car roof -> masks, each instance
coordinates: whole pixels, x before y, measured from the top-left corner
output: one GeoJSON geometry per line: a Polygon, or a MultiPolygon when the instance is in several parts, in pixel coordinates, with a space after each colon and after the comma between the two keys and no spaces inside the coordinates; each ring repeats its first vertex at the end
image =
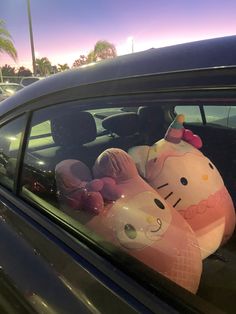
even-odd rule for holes
{"type": "Polygon", "coordinates": [[[20,104],[29,102],[34,99],[63,90],[79,86],[93,84],[99,82],[149,75],[174,72],[183,71],[190,71],[200,69],[236,66],[236,36],[229,36],[224,37],[198,41],[160,48],[152,48],[146,51],[129,54],[91,64],[75,69],[53,75],[43,80],[39,80],[33,84],[28,86],[21,90],[15,95],[1,102],[0,111],[0,115],[12,109],[20,104]]]}

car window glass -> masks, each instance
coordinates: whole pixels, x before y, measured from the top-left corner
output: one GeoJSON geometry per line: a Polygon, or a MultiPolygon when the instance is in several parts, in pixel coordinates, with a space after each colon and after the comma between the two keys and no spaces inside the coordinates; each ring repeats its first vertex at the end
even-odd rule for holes
{"type": "Polygon", "coordinates": [[[53,140],[51,134],[51,127],[49,119],[32,127],[30,135],[29,148],[33,148],[39,146],[43,144],[44,145],[49,144],[47,145],[53,144],[53,140]]]}
{"type": "Polygon", "coordinates": [[[206,123],[213,123],[218,125],[227,127],[229,118],[230,106],[203,106],[204,110],[206,119],[206,123]]]}
{"type": "Polygon", "coordinates": [[[114,114],[120,113],[122,112],[122,108],[105,108],[103,109],[96,109],[88,111],[86,112],[90,112],[93,116],[95,120],[97,131],[98,134],[100,134],[104,132],[105,130],[102,125],[102,120],[105,118],[114,114]]]}
{"type": "Polygon", "coordinates": [[[22,116],[6,124],[0,128],[0,173],[1,171],[0,180],[1,184],[13,190],[14,179],[17,162],[18,155],[23,129],[25,125],[25,116],[22,116]]]}
{"type": "MultiPolygon", "coordinates": [[[[67,125],[63,127],[64,121],[64,115],[68,115],[68,107],[64,106],[59,113],[57,108],[51,108],[40,110],[33,115],[28,139],[23,171],[23,183],[24,187],[39,196],[44,198],[50,203],[57,206],[58,200],[54,176],[56,164],[61,160],[69,158],[81,158],[89,163],[90,167],[98,153],[97,148],[101,150],[105,148],[110,139],[110,131],[106,129],[102,126],[102,120],[115,114],[120,114],[123,108],[110,108],[89,110],[83,111],[90,116],[94,124],[92,131],[88,129],[88,135],[86,135],[86,123],[83,130],[79,130],[81,135],[77,132],[78,127],[76,127],[78,120],[71,121],[67,121],[67,125]],[[99,144],[92,144],[96,137],[99,144]],[[104,131],[107,136],[103,138],[104,131]],[[88,139],[88,143],[83,143],[85,141],[88,139]],[[90,134],[89,132],[93,132],[96,134],[90,134]],[[80,139],[80,135],[85,138],[80,139]]],[[[73,111],[75,111],[75,118],[79,108],[72,108],[71,118],[73,115],[73,111]]]]}
{"type": "MultiPolygon", "coordinates": [[[[154,189],[139,176],[136,168],[135,161],[127,152],[131,149],[137,147],[146,147],[164,136],[166,130],[163,111],[162,107],[143,106],[139,103],[135,108],[134,103],[128,110],[124,110],[122,106],[111,108],[109,106],[90,110],[81,110],[81,106],[67,104],[43,109],[34,112],[31,121],[22,170],[21,185],[21,197],[36,204],[48,214],[73,227],[79,235],[83,235],[95,242],[98,247],[105,250],[108,243],[112,251],[126,254],[144,263],[149,268],[156,271],[181,284],[178,275],[170,272],[163,263],[166,258],[166,251],[154,244],[173,229],[171,225],[173,210],[161,195],[157,195],[154,189]],[[152,250],[159,256],[162,266],[156,268],[156,262],[151,259],[152,250]],[[144,250],[144,254],[139,254],[140,250],[144,250]]],[[[195,269],[197,278],[193,286],[188,279],[186,285],[191,291],[195,291],[199,276],[200,250],[196,249],[197,253],[195,257],[198,265],[195,269]]],[[[186,232],[191,239],[195,241],[187,225],[182,221],[186,232]]],[[[175,249],[170,240],[168,245],[171,252],[175,249]]],[[[175,259],[176,254],[171,254],[170,263],[175,259]]],[[[182,250],[182,240],[176,245],[182,250]]],[[[189,253],[193,258],[193,252],[189,253]]]]}
{"type": "Polygon", "coordinates": [[[231,106],[229,112],[228,123],[228,127],[232,128],[236,128],[236,106],[231,106]]]}
{"type": "MultiPolygon", "coordinates": [[[[204,148],[217,147],[215,154],[219,153],[217,161],[225,175],[229,172],[223,168],[229,167],[231,176],[230,162],[225,163],[222,157],[223,148],[232,143],[226,142],[224,128],[202,127],[201,117],[199,106],[176,106],[175,111],[188,117],[187,122],[194,122],[192,133],[185,133],[186,139],[180,143],[180,151],[175,152],[173,140],[183,135],[180,120],[167,131],[170,121],[165,121],[170,115],[168,106],[153,106],[152,100],[152,106],[146,103],[124,109],[119,101],[117,107],[111,108],[102,103],[102,108],[94,106],[90,109],[83,104],[63,104],[42,109],[34,112],[32,116],[23,163],[20,195],[25,201],[37,204],[38,208],[47,212],[47,217],[54,216],[54,221],[58,221],[84,239],[90,240],[100,249],[114,258],[118,255],[126,254],[143,263],[140,269],[152,269],[195,293],[200,282],[199,295],[207,299],[205,291],[211,278],[209,273],[202,273],[205,278],[201,279],[202,264],[213,269],[214,274],[219,278],[216,265],[208,254],[220,246],[222,234],[218,237],[218,231],[223,233],[225,229],[212,226],[213,230],[209,237],[217,235],[214,241],[209,241],[208,234],[198,237],[207,245],[201,252],[195,234],[184,219],[195,217],[196,213],[203,214],[205,209],[213,210],[213,205],[220,216],[222,202],[226,201],[231,216],[232,206],[229,194],[222,185],[223,181],[212,162],[202,156],[198,149],[199,139],[196,135],[203,137],[204,148]],[[156,147],[155,143],[165,135],[169,139],[156,147]],[[176,255],[176,268],[172,273],[173,259],[176,255]],[[158,175],[153,177],[156,164],[158,175]],[[156,149],[161,151],[156,159],[156,149]],[[225,140],[219,141],[219,135],[225,140]],[[154,144],[154,150],[149,148],[154,144]],[[158,261],[155,265],[151,261],[158,261]]],[[[201,232],[212,231],[202,227],[201,232]]],[[[230,236],[233,231],[230,225],[230,236]]]]}
{"type": "Polygon", "coordinates": [[[175,108],[175,112],[178,114],[184,114],[185,116],[185,122],[190,123],[202,123],[202,119],[199,106],[176,106],[175,108]]]}

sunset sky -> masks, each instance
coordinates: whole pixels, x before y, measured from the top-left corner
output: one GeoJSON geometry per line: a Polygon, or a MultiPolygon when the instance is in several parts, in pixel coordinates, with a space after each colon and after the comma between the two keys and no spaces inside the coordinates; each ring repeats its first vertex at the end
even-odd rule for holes
{"type": "MultiPolygon", "coordinates": [[[[116,47],[119,55],[131,53],[132,44],[129,38],[133,37],[134,51],[142,50],[201,39],[225,36],[236,34],[236,0],[230,0],[101,0],[31,0],[31,13],[36,57],[47,57],[53,65],[68,63],[69,67],[80,54],[87,54],[91,51],[98,40],[106,40],[112,42],[116,47]]],[[[7,64],[17,67],[21,65],[32,68],[27,9],[27,0],[0,0],[0,19],[5,20],[8,29],[11,34],[18,53],[18,60],[16,64],[6,54],[0,54],[0,66],[7,64]]]]}

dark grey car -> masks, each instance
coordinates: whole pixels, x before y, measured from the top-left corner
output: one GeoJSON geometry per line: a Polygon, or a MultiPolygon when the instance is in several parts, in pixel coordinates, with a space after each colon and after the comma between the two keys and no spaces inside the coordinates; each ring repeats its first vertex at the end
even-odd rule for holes
{"type": "MultiPolygon", "coordinates": [[[[62,160],[80,160],[91,172],[99,155],[108,149],[115,148],[127,152],[134,146],[150,146],[164,136],[169,125],[179,113],[184,113],[186,118],[185,127],[200,135],[204,143],[202,152],[216,164],[235,205],[236,151],[236,96],[236,37],[228,37],[157,49],[120,57],[52,76],[29,86],[0,104],[0,244],[1,248],[0,263],[4,281],[12,288],[8,295],[28,311],[43,313],[180,313],[234,313],[236,309],[235,293],[236,272],[235,259],[236,255],[235,235],[213,254],[202,261],[203,268],[197,293],[192,293],[153,269],[121,247],[107,239],[87,225],[88,218],[80,207],[74,207],[73,200],[64,207],[62,192],[59,188],[55,171],[62,160]]],[[[136,232],[126,221],[125,230],[132,242],[136,232]]],[[[17,310],[4,303],[6,312],[11,313],[17,310]]],[[[154,251],[153,260],[159,256],[154,251]]],[[[74,199],[67,193],[69,201],[74,199]]]]}

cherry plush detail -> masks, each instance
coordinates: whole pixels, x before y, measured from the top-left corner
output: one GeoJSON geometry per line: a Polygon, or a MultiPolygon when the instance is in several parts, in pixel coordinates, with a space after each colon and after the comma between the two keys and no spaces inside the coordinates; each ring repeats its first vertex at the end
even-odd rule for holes
{"type": "Polygon", "coordinates": [[[103,210],[105,201],[113,201],[117,199],[121,196],[121,193],[115,182],[112,178],[108,178],[92,179],[91,173],[89,169],[85,164],[78,160],[69,159],[60,162],[56,167],[55,171],[56,177],[56,182],[60,200],[65,205],[66,205],[71,209],[80,210],[84,210],[94,214],[97,214],[103,210]]]}

